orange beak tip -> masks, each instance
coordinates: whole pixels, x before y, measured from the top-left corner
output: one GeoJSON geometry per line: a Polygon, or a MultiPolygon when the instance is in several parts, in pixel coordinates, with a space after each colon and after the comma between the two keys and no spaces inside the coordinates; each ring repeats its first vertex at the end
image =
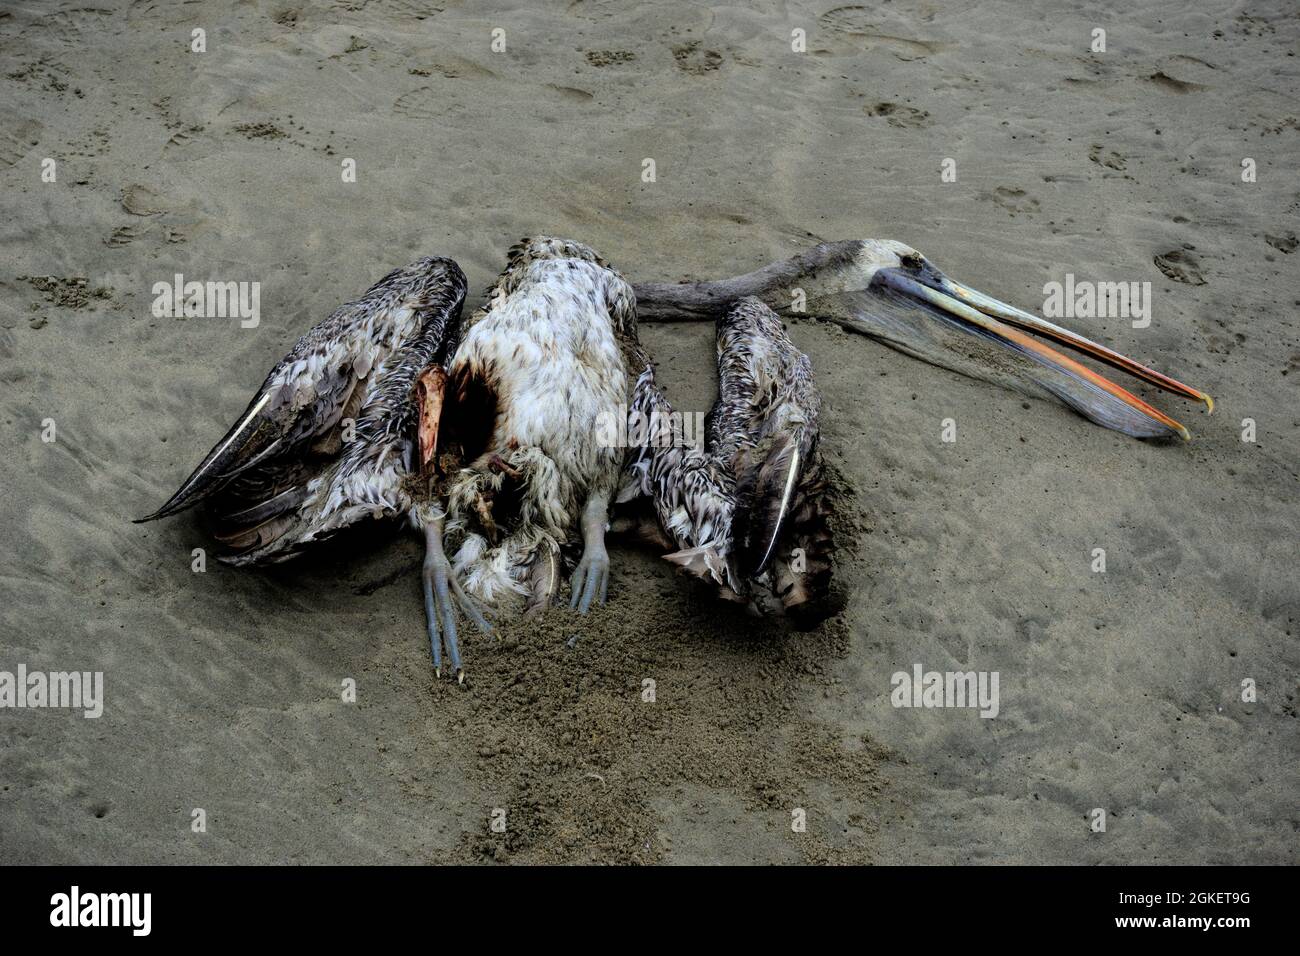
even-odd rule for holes
{"type": "Polygon", "coordinates": [[[1201,393],[1201,397],[1207,407],[1207,414],[1213,414],[1215,404],[1213,399],[1209,394],[1201,393]]]}

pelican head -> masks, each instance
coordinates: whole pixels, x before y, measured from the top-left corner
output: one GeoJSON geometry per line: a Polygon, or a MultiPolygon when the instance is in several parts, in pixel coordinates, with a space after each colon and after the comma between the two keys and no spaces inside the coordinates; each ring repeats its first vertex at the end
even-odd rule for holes
{"type": "Polygon", "coordinates": [[[952,279],[911,246],[893,239],[869,239],[824,243],[798,255],[736,278],[688,284],[658,283],[635,286],[642,320],[676,320],[712,317],[743,296],[754,295],[782,315],[804,314],[833,321],[927,362],[1032,395],[1055,398],[1096,423],[1135,437],[1191,437],[1183,425],[1122,387],[1041,340],[1046,338],[1166,391],[1213,406],[1210,396],[1087,338],[952,279]]]}

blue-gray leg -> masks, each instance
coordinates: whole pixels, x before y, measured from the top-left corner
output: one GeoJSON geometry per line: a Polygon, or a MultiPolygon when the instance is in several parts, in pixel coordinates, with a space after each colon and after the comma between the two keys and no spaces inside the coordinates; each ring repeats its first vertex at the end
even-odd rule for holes
{"type": "Polygon", "coordinates": [[[578,610],[580,614],[586,614],[597,596],[601,605],[606,603],[608,588],[610,564],[604,541],[608,523],[609,492],[592,494],[587,501],[582,519],[582,527],[584,538],[584,552],[572,578],[571,585],[572,594],[570,607],[578,610]]]}
{"type": "Polygon", "coordinates": [[[425,523],[426,553],[422,574],[428,632],[436,677],[441,677],[443,644],[458,683],[464,683],[464,673],[458,642],[455,609],[457,603],[473,624],[486,634],[491,632],[491,626],[477,606],[464,592],[454,578],[442,544],[443,523],[440,518],[425,523]]]}

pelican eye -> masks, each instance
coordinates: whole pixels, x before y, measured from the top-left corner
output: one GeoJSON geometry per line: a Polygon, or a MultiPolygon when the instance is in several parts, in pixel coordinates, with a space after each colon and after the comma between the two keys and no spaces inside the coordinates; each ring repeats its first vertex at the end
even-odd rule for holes
{"type": "Polygon", "coordinates": [[[910,252],[900,256],[900,264],[905,268],[911,271],[919,271],[924,266],[925,262],[924,257],[916,252],[910,252]]]}

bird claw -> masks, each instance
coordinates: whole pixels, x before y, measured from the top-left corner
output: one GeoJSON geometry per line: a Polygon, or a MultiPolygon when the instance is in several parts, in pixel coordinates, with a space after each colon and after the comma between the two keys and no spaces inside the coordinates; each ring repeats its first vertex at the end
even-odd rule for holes
{"type": "Polygon", "coordinates": [[[441,526],[426,529],[429,550],[423,568],[423,585],[428,633],[436,678],[441,678],[444,644],[458,683],[464,683],[464,671],[459,649],[456,618],[456,606],[483,634],[491,634],[492,626],[477,605],[464,591],[451,572],[451,566],[441,549],[441,526]]]}
{"type": "Polygon", "coordinates": [[[570,608],[578,610],[580,614],[587,614],[594,598],[599,595],[599,604],[604,605],[607,599],[610,563],[607,553],[602,548],[597,551],[589,547],[585,550],[571,581],[572,594],[570,608]]]}

